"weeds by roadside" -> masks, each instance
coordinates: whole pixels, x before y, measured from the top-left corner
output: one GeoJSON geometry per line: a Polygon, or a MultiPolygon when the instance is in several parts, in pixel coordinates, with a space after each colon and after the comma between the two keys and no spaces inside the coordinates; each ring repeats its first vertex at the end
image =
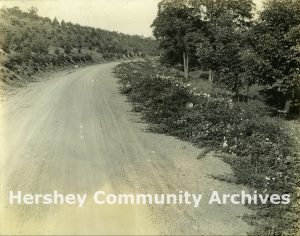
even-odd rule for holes
{"type": "Polygon", "coordinates": [[[293,131],[280,119],[270,117],[263,111],[235,104],[229,97],[222,97],[216,94],[208,94],[192,87],[188,84],[176,81],[173,77],[163,76],[163,68],[153,60],[141,62],[125,63],[118,66],[115,71],[119,76],[121,84],[121,92],[127,95],[129,100],[134,104],[134,111],[141,113],[144,120],[149,123],[149,130],[175,136],[193,143],[197,146],[215,150],[221,150],[231,155],[224,155],[224,160],[231,164],[238,184],[244,184],[264,194],[291,194],[291,204],[285,205],[266,205],[252,206],[256,211],[256,216],[246,217],[248,221],[256,226],[255,234],[287,235],[298,233],[299,208],[299,196],[297,196],[297,188],[299,188],[299,161],[293,131]]]}

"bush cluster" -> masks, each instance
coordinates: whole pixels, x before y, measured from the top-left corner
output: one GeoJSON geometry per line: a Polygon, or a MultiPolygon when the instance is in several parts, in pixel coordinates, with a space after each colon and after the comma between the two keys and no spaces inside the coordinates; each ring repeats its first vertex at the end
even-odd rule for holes
{"type": "Polygon", "coordinates": [[[291,194],[291,205],[261,205],[256,208],[257,215],[247,218],[257,226],[256,234],[291,234],[297,232],[299,213],[297,190],[299,183],[299,168],[298,155],[292,130],[281,119],[268,117],[264,111],[258,111],[246,106],[242,107],[235,103],[228,97],[222,97],[216,94],[208,94],[197,90],[186,83],[178,82],[174,78],[161,75],[162,69],[156,64],[148,61],[144,62],[125,63],[118,66],[115,71],[119,76],[121,84],[121,92],[127,96],[134,106],[134,111],[140,112],[144,120],[149,123],[149,127],[151,131],[169,134],[191,142],[200,147],[204,147],[213,150],[220,150],[231,155],[225,155],[224,160],[230,163],[238,184],[245,184],[261,193],[270,194],[282,194],[286,193],[291,194]],[[283,220],[288,216],[290,220],[283,220]]]}

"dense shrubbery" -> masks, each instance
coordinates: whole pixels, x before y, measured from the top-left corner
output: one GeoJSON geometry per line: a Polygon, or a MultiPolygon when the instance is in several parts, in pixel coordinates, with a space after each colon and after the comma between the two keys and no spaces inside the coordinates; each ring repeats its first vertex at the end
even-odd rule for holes
{"type": "Polygon", "coordinates": [[[166,133],[194,143],[195,145],[215,150],[221,150],[232,155],[226,155],[225,161],[230,163],[235,174],[237,183],[246,185],[257,190],[262,193],[291,193],[293,205],[260,205],[255,217],[258,221],[252,218],[254,223],[265,222],[256,228],[258,234],[293,234],[297,229],[298,210],[295,206],[299,200],[296,193],[299,182],[299,162],[297,162],[298,155],[295,148],[293,133],[282,120],[270,117],[249,107],[244,108],[236,104],[229,98],[219,97],[219,95],[207,94],[192,88],[187,84],[176,81],[172,78],[160,75],[162,70],[154,63],[144,62],[122,64],[116,68],[116,73],[120,75],[122,85],[121,89],[122,93],[127,94],[130,101],[134,103],[134,110],[141,112],[145,121],[149,122],[151,131],[166,133]],[[283,220],[288,216],[290,220],[283,220]]]}

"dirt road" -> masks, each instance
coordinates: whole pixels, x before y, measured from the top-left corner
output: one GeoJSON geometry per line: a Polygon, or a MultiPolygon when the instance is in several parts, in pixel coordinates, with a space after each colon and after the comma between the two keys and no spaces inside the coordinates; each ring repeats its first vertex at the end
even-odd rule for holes
{"type": "Polygon", "coordinates": [[[46,81],[39,82],[22,89],[16,94],[7,99],[2,99],[0,110],[1,198],[0,215],[1,221],[0,234],[158,234],[244,234],[251,229],[240,217],[249,211],[244,206],[234,205],[215,205],[201,204],[200,207],[166,205],[162,206],[96,205],[89,201],[83,208],[73,205],[8,205],[8,194],[9,190],[27,193],[50,193],[56,190],[63,193],[87,193],[92,195],[95,191],[102,190],[111,193],[175,193],[179,190],[201,193],[208,197],[213,189],[226,193],[233,193],[243,190],[243,186],[236,186],[213,179],[209,176],[230,173],[230,168],[218,158],[209,155],[197,161],[199,150],[189,144],[167,136],[144,132],[146,125],[139,122],[139,117],[131,112],[131,107],[124,96],[119,94],[117,80],[111,72],[117,63],[107,63],[78,69],[74,72],[61,75],[46,81]]]}

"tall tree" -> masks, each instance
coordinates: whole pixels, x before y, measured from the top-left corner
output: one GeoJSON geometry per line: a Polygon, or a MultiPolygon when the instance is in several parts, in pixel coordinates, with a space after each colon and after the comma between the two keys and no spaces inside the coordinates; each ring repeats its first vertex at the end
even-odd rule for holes
{"type": "Polygon", "coordinates": [[[199,17],[195,17],[194,13],[193,6],[189,5],[187,0],[164,0],[159,3],[158,8],[158,12],[157,16],[152,25],[153,29],[154,35],[160,42],[160,46],[164,51],[167,57],[170,56],[173,58],[167,58],[168,62],[179,63],[183,64],[185,74],[185,78],[188,79],[189,66],[192,55],[196,54],[192,51],[195,51],[195,41],[196,39],[195,34],[202,26],[202,22],[199,17]]]}
{"type": "Polygon", "coordinates": [[[248,48],[247,41],[252,20],[252,13],[254,5],[252,0],[242,0],[238,1],[232,0],[225,0],[221,1],[217,0],[190,0],[191,4],[195,6],[195,8],[201,9],[202,18],[205,23],[205,29],[201,37],[201,41],[197,48],[197,55],[200,64],[204,65],[214,71],[214,80],[221,85],[224,85],[225,87],[238,95],[238,94],[241,89],[250,84],[245,75],[243,64],[246,54],[245,52],[248,48]]]}
{"type": "Polygon", "coordinates": [[[37,17],[37,15],[38,9],[35,7],[31,7],[28,11],[29,14],[33,17],[37,17]]]}
{"type": "Polygon", "coordinates": [[[55,17],[52,22],[52,25],[55,27],[59,27],[60,25],[60,24],[56,17],[55,17]]]}
{"type": "Polygon", "coordinates": [[[64,20],[62,20],[61,23],[61,28],[64,29],[66,28],[66,24],[64,20]]]}
{"type": "Polygon", "coordinates": [[[252,72],[257,78],[259,83],[268,86],[263,92],[269,102],[280,107],[284,105],[285,101],[294,97],[295,96],[294,92],[296,88],[299,88],[300,76],[299,44],[300,4],[299,0],[269,0],[265,2],[263,9],[259,15],[259,19],[253,30],[253,46],[257,60],[255,62],[257,66],[251,66],[252,72]],[[259,67],[260,73],[257,73],[259,67]],[[261,65],[265,66],[262,69],[261,65]]]}

